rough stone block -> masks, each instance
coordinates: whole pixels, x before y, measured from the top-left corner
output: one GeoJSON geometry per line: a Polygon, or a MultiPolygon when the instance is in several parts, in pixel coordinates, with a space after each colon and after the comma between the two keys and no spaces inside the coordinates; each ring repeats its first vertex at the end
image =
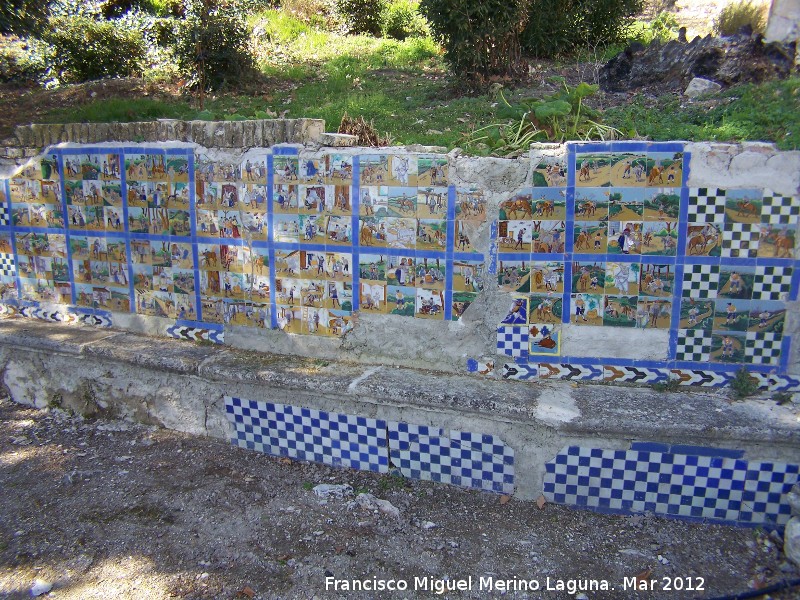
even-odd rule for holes
{"type": "Polygon", "coordinates": [[[332,147],[355,147],[358,141],[358,137],[349,134],[329,133],[326,132],[322,134],[321,142],[323,146],[332,147]]]}
{"type": "Polygon", "coordinates": [[[32,133],[31,129],[29,125],[22,126],[17,126],[15,129],[15,136],[20,146],[27,146],[32,145],[32,133]]]}
{"type": "Polygon", "coordinates": [[[255,122],[252,120],[248,120],[241,123],[242,127],[242,147],[247,148],[251,148],[254,144],[254,140],[255,122]]]}

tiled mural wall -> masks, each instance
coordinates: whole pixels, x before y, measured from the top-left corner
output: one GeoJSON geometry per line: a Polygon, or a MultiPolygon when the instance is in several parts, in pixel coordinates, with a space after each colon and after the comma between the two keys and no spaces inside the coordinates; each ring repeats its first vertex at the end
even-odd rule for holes
{"type": "MultiPolygon", "coordinates": [[[[689,188],[686,182],[692,159],[682,143],[572,144],[551,157],[535,154],[527,186],[491,203],[481,187],[452,185],[449,156],[411,153],[394,148],[307,152],[293,145],[250,151],[235,160],[190,145],[55,147],[0,185],[0,282],[5,313],[110,326],[121,313],[168,319],[170,336],[223,342],[226,325],[281,330],[287,334],[338,338],[357,327],[357,315],[382,315],[438,321],[459,321],[481,293],[503,294],[510,309],[497,325],[496,349],[504,378],[517,379],[545,377],[652,382],[673,378],[701,385],[725,384],[743,364],[772,389],[792,388],[800,383],[789,376],[790,334],[785,330],[787,302],[798,299],[796,243],[800,201],[765,189],[689,188]],[[663,347],[658,359],[621,358],[607,349],[629,329],[662,330],[663,347]],[[585,328],[595,334],[591,352],[569,353],[569,336],[586,336],[585,328]]],[[[468,360],[466,370],[482,370],[477,361],[468,360]]]]}

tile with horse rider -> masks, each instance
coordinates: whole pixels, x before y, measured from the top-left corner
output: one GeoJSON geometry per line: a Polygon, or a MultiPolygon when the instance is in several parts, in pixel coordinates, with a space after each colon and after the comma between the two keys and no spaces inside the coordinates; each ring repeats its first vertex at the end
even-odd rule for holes
{"type": "Polygon", "coordinates": [[[761,216],[763,201],[763,190],[759,189],[727,189],[725,192],[725,217],[727,222],[745,223],[752,224],[761,222],[761,216]]]}
{"type": "Polygon", "coordinates": [[[475,221],[486,221],[486,211],[487,201],[482,190],[474,188],[456,188],[456,200],[455,215],[457,219],[475,221]]]}
{"type": "Polygon", "coordinates": [[[273,184],[273,198],[272,203],[274,214],[298,214],[298,185],[288,184],[273,184]]]}
{"type": "Polygon", "coordinates": [[[532,208],[532,215],[534,219],[561,220],[566,220],[566,188],[541,188],[532,190],[531,198],[532,208]]]}
{"type": "Polygon", "coordinates": [[[299,215],[287,215],[274,215],[273,220],[273,241],[281,243],[298,243],[301,229],[300,219],[299,215]]]}
{"type": "Polygon", "coordinates": [[[451,306],[451,320],[456,321],[461,319],[468,308],[477,298],[478,294],[472,292],[454,291],[452,295],[451,306]]]}
{"type": "Polygon", "coordinates": [[[673,256],[677,255],[678,223],[674,221],[647,221],[642,223],[641,255],[673,256]]]}
{"type": "Polygon", "coordinates": [[[453,267],[452,290],[460,292],[479,292],[484,289],[486,270],[484,261],[475,260],[477,261],[453,259],[453,267]]]}
{"type": "Polygon", "coordinates": [[[277,305],[276,311],[278,327],[286,333],[293,333],[297,334],[302,333],[304,328],[302,325],[302,308],[298,306],[277,305]]]}
{"type": "Polygon", "coordinates": [[[387,192],[387,210],[386,215],[392,217],[413,217],[417,215],[417,188],[392,186],[386,188],[387,192]]]}
{"type": "Polygon", "coordinates": [[[257,184],[266,185],[267,181],[267,170],[265,157],[261,156],[257,157],[249,157],[244,160],[240,166],[241,177],[243,182],[248,185],[257,184]]]}
{"type": "Polygon", "coordinates": [[[584,188],[575,190],[574,205],[574,221],[607,221],[608,217],[608,203],[611,192],[611,188],[584,188]]]}
{"type": "Polygon", "coordinates": [[[518,221],[522,220],[525,221],[533,218],[532,196],[530,192],[516,195],[508,200],[503,201],[499,205],[499,220],[518,221]]]}
{"type": "Polygon", "coordinates": [[[639,290],[641,294],[653,297],[672,297],[675,292],[675,266],[667,264],[657,264],[643,263],[641,266],[639,290]]]}
{"type": "Polygon", "coordinates": [[[327,308],[352,312],[353,306],[353,290],[351,281],[335,281],[327,280],[326,285],[324,299],[324,307],[327,308]]]}
{"type": "Polygon", "coordinates": [[[643,213],[642,217],[644,221],[668,221],[677,222],[680,217],[680,190],[673,190],[669,188],[649,188],[641,191],[642,193],[643,213]]]}
{"type": "Polygon", "coordinates": [[[686,244],[686,256],[712,256],[717,257],[721,256],[722,232],[721,223],[705,223],[707,224],[688,225],[687,229],[686,244]]]}
{"type": "Polygon", "coordinates": [[[572,310],[571,322],[578,325],[589,326],[602,326],[606,299],[605,295],[595,294],[572,294],[570,298],[572,310]]]}
{"type": "Polygon", "coordinates": [[[222,324],[224,319],[224,300],[216,297],[201,296],[201,317],[204,322],[222,324]]]}
{"type": "MultiPolygon", "coordinates": [[[[603,294],[604,292],[606,277],[606,262],[580,262],[576,261],[572,263],[572,278],[570,291],[574,293],[603,294]]],[[[535,289],[531,291],[540,291],[535,289]]]]}
{"type": "Polygon", "coordinates": [[[447,261],[443,258],[438,258],[417,257],[415,267],[416,274],[415,279],[416,288],[422,287],[436,291],[444,290],[446,279],[446,269],[447,261]]]}
{"type": "MultiPolygon", "coordinates": [[[[218,244],[198,244],[197,248],[199,265],[197,265],[200,270],[205,271],[218,271],[225,267],[220,263],[220,248],[218,244]]],[[[155,248],[151,254],[151,262],[154,260],[155,248]]],[[[145,248],[141,248],[142,252],[145,248]]]]}
{"type": "Polygon", "coordinates": [[[352,312],[335,310],[329,310],[329,323],[328,327],[330,335],[337,337],[344,335],[353,329],[354,325],[354,317],[352,312]]]}
{"type": "Polygon", "coordinates": [[[684,298],[681,300],[680,315],[680,329],[701,329],[711,331],[713,327],[713,321],[715,309],[715,300],[697,300],[693,298],[684,298]]]}
{"type": "Polygon", "coordinates": [[[636,327],[644,329],[670,329],[671,323],[672,305],[672,301],[661,298],[657,298],[645,296],[639,296],[636,314],[636,327]]]}
{"type": "Polygon", "coordinates": [[[448,159],[446,155],[419,155],[417,158],[418,180],[417,185],[421,187],[428,186],[447,186],[448,180],[448,159]]]}
{"type": "Polygon", "coordinates": [[[353,156],[336,153],[327,153],[322,156],[319,162],[319,166],[322,171],[324,183],[340,186],[350,186],[353,182],[353,156]]]}
{"type": "Polygon", "coordinates": [[[325,337],[329,335],[328,326],[328,310],[323,308],[311,307],[303,307],[301,313],[301,331],[302,333],[325,337]]]}
{"type": "Polygon", "coordinates": [[[718,331],[735,331],[742,332],[747,331],[750,325],[750,312],[753,306],[752,300],[740,300],[723,298],[716,300],[713,326],[713,330],[718,331]]]}
{"type": "Polygon", "coordinates": [[[351,246],[353,243],[352,220],[350,216],[341,216],[331,215],[324,217],[325,237],[325,242],[327,246],[351,246]]]}
{"type": "Polygon", "coordinates": [[[454,246],[453,250],[456,252],[469,252],[476,253],[478,250],[475,243],[478,239],[480,224],[473,221],[459,219],[455,221],[454,242],[454,246]]]}
{"type": "Polygon", "coordinates": [[[273,182],[276,184],[295,184],[299,183],[299,159],[295,156],[273,156],[273,182]]]}
{"type": "Polygon", "coordinates": [[[752,300],[749,312],[749,322],[748,331],[758,333],[782,334],[786,317],[786,306],[783,302],[767,300],[752,300]]]}
{"type": "MultiPolygon", "coordinates": [[[[436,218],[443,219],[447,218],[448,210],[448,188],[444,187],[421,187],[416,189],[416,217],[423,219],[427,218],[431,219],[436,218]]],[[[473,208],[471,204],[467,204],[462,211],[465,215],[472,212],[473,208]]]]}
{"type": "Polygon", "coordinates": [[[544,323],[534,323],[529,326],[529,355],[548,356],[560,356],[560,351],[561,328],[560,324],[544,323]]]}
{"type": "Polygon", "coordinates": [[[417,235],[416,240],[416,250],[433,250],[446,251],[447,235],[447,221],[436,219],[417,219],[416,222],[417,235]]]}
{"type": "Polygon", "coordinates": [[[575,223],[574,227],[573,248],[574,253],[606,254],[608,249],[607,223],[598,221],[581,221],[575,223]]]}
{"type": "Polygon", "coordinates": [[[566,157],[561,154],[553,155],[548,155],[540,154],[534,157],[533,187],[562,187],[566,185],[567,179],[567,165],[566,157]]]}
{"type": "Polygon", "coordinates": [[[385,225],[385,229],[386,243],[389,248],[393,248],[409,250],[414,250],[416,245],[416,219],[412,218],[398,218],[388,217],[384,219],[385,225]]]}
{"type": "Polygon", "coordinates": [[[359,285],[359,310],[363,313],[385,313],[387,310],[387,287],[385,282],[377,281],[365,281],[362,279],[359,285]]]}
{"type": "Polygon", "coordinates": [[[565,250],[565,221],[531,221],[533,231],[531,232],[532,252],[535,254],[562,254],[565,250]]]}
{"type": "Polygon", "coordinates": [[[416,296],[415,317],[426,319],[443,320],[444,316],[444,294],[442,290],[419,288],[416,288],[416,296]]]}
{"type": "Polygon", "coordinates": [[[388,202],[388,198],[389,190],[388,186],[362,186],[360,189],[359,212],[360,216],[386,217],[389,211],[388,202]]]}
{"type": "Polygon", "coordinates": [[[336,252],[327,251],[325,257],[324,271],[326,278],[338,281],[350,281],[352,278],[352,254],[348,253],[336,252]]]}
{"type": "Polygon", "coordinates": [[[643,223],[634,221],[610,221],[608,224],[608,237],[607,254],[621,254],[636,255],[641,254],[643,242],[643,223]]]}
{"type": "Polygon", "coordinates": [[[530,296],[529,301],[529,323],[546,323],[551,324],[556,323],[560,323],[562,319],[563,302],[561,295],[549,294],[539,294],[530,296]]]}
{"type": "MultiPolygon", "coordinates": [[[[267,214],[267,186],[263,184],[244,183],[241,184],[238,196],[239,200],[239,210],[246,211],[256,214],[267,214]]],[[[188,194],[186,200],[188,206],[188,194]]]]}
{"type": "Polygon", "coordinates": [[[385,263],[384,270],[384,279],[389,285],[398,286],[409,286],[414,287],[416,282],[416,275],[415,258],[412,256],[388,256],[385,263]]]}
{"type": "Polygon", "coordinates": [[[713,332],[711,337],[710,354],[710,361],[716,363],[743,363],[748,362],[745,351],[746,345],[746,337],[743,333],[723,332],[713,332]]]}
{"type": "Polygon", "coordinates": [[[379,155],[361,155],[359,165],[361,186],[383,186],[396,183],[394,181],[390,181],[389,156],[384,154],[379,155]]]}
{"type": "Polygon", "coordinates": [[[755,267],[740,265],[736,266],[722,265],[720,271],[718,289],[718,298],[729,298],[743,300],[750,300],[753,294],[755,275],[755,267]]]}
{"type": "Polygon", "coordinates": [[[624,187],[644,186],[645,182],[643,175],[647,169],[643,169],[645,158],[643,154],[629,153],[590,153],[576,153],[576,187],[605,187],[609,186],[624,187]]]}
{"type": "Polygon", "coordinates": [[[680,188],[682,185],[683,171],[683,152],[647,152],[647,187],[657,187],[680,188]]]}
{"type": "Polygon", "coordinates": [[[636,316],[639,300],[638,296],[616,295],[610,295],[605,297],[605,304],[603,314],[603,325],[607,327],[636,327],[636,316]]]}
{"type": "Polygon", "coordinates": [[[416,288],[404,286],[400,286],[388,285],[386,289],[387,299],[387,303],[386,312],[389,314],[413,317],[415,312],[416,304],[416,288]]]}
{"type": "Polygon", "coordinates": [[[361,217],[359,221],[359,244],[362,249],[371,247],[380,248],[385,248],[388,246],[386,217],[376,217],[370,216],[368,217],[361,217]]]}
{"type": "Polygon", "coordinates": [[[530,265],[530,292],[535,293],[541,293],[545,294],[549,292],[560,293],[564,292],[564,263],[560,261],[532,261],[530,265]]]}
{"type": "Polygon", "coordinates": [[[242,221],[242,226],[245,233],[245,236],[255,241],[267,241],[268,237],[268,220],[266,215],[262,213],[256,213],[249,211],[243,211],[240,213],[242,221]]]}
{"type": "Polygon", "coordinates": [[[639,282],[641,270],[641,265],[637,263],[617,262],[608,262],[606,266],[605,279],[605,283],[604,287],[607,294],[622,295],[638,295],[639,291],[639,282]]]}
{"type": "Polygon", "coordinates": [[[503,260],[499,257],[498,262],[497,275],[499,290],[503,292],[530,292],[530,285],[531,263],[527,260],[503,260]]]}
{"type": "Polygon", "coordinates": [[[787,225],[773,225],[767,224],[761,226],[757,252],[758,258],[782,258],[791,259],[795,257],[795,248],[797,237],[797,228],[787,225]]]}

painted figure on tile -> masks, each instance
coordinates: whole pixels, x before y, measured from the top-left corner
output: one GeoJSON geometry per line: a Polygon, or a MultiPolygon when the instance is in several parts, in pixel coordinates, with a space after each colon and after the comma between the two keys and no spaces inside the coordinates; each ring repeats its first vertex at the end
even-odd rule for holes
{"type": "Polygon", "coordinates": [[[585,302],[582,298],[576,297],[575,300],[575,320],[577,323],[579,316],[583,321],[587,321],[585,314],[586,313],[585,302]]]}
{"type": "Polygon", "coordinates": [[[615,286],[619,291],[623,293],[627,292],[630,281],[631,270],[628,265],[621,265],[619,270],[614,277],[615,286]]]}
{"type": "Polygon", "coordinates": [[[526,301],[523,299],[515,299],[510,311],[502,321],[505,324],[512,324],[527,323],[526,301]]]}
{"type": "Polygon", "coordinates": [[[735,304],[728,302],[726,309],[726,324],[731,324],[735,323],[737,310],[735,304]]]}
{"type": "Polygon", "coordinates": [[[736,272],[732,272],[729,279],[730,287],[730,293],[735,294],[740,292],[742,288],[742,279],[740,275],[736,272]]]}
{"type": "Polygon", "coordinates": [[[631,174],[632,162],[630,159],[626,159],[624,163],[624,168],[622,176],[622,179],[629,179],[631,178],[631,174]]]}
{"type": "Polygon", "coordinates": [[[700,312],[696,305],[693,305],[688,312],[689,318],[688,322],[689,326],[694,326],[697,322],[697,318],[700,312]]]}
{"type": "Polygon", "coordinates": [[[766,327],[768,323],[768,319],[770,318],[771,314],[768,310],[763,310],[759,315],[759,323],[758,328],[762,328],[766,327]]]}
{"type": "Polygon", "coordinates": [[[516,245],[515,243],[514,249],[518,248],[523,249],[523,242],[524,234],[526,230],[527,229],[523,228],[518,231],[516,245]]]}
{"type": "Polygon", "coordinates": [[[733,357],[734,351],[733,339],[729,336],[724,336],[722,340],[722,357],[733,357]]]}
{"type": "Polygon", "coordinates": [[[397,157],[397,161],[394,163],[394,167],[395,175],[399,182],[403,185],[408,185],[410,166],[410,162],[408,157],[397,157]]]}

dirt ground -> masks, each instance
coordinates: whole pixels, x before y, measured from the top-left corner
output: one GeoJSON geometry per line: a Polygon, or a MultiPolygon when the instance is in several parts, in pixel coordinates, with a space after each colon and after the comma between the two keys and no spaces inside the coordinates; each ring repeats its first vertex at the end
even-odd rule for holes
{"type": "MultiPolygon", "coordinates": [[[[225,443],[122,422],[88,421],[59,412],[28,409],[2,399],[0,411],[0,598],[26,598],[37,583],[52,585],[49,598],[429,598],[435,595],[430,586],[473,579],[471,591],[446,592],[442,597],[496,597],[502,593],[481,588],[481,577],[512,581],[510,598],[712,598],[749,591],[800,578],[800,571],[785,560],[774,532],[669,520],[649,515],[627,517],[597,514],[445,486],[279,459],[232,447],[225,443]],[[326,580],[407,581],[405,592],[349,592],[326,589],[326,580]],[[349,484],[355,492],[342,498],[319,498],[311,488],[320,484],[349,484]],[[606,579],[613,592],[570,592],[570,580],[577,586],[606,579]],[[653,583],[653,592],[623,591],[625,577],[653,583]],[[665,582],[690,583],[696,591],[666,591],[665,582]],[[383,509],[364,499],[363,492],[392,503],[383,509]],[[521,591],[521,581],[538,580],[540,591],[521,591]],[[429,590],[414,587],[428,581],[429,590]]],[[[784,600],[796,597],[796,588],[768,596],[784,600]]]]}

